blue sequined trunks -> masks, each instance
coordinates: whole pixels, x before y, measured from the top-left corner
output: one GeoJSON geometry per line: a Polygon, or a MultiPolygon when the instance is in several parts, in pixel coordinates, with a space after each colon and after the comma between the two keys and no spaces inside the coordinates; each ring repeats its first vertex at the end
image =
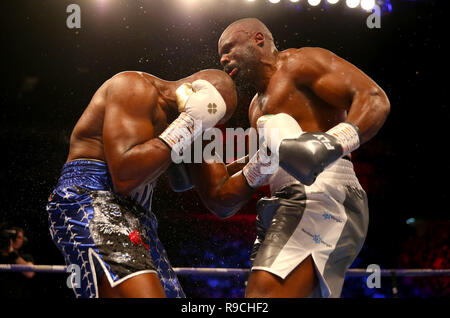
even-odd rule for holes
{"type": "MultiPolygon", "coordinates": [[[[157,273],[165,290],[167,297],[186,297],[168,260],[167,255],[157,235],[157,221],[155,215],[136,201],[113,192],[113,185],[106,162],[91,160],[75,160],[65,164],[56,187],[50,196],[47,206],[50,233],[54,242],[63,255],[67,266],[74,264],[80,275],[72,275],[72,287],[77,297],[98,297],[98,289],[99,281],[105,273],[109,282],[113,287],[134,276],[145,273],[157,273]]],[[[145,192],[152,191],[146,188],[145,192]]]]}

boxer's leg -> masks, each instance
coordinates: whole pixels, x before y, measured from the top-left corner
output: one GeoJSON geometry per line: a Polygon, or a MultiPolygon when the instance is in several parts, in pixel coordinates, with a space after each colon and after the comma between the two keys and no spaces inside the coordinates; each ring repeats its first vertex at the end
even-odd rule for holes
{"type": "Polygon", "coordinates": [[[312,257],[310,255],[293,270],[284,280],[277,276],[269,272],[262,270],[254,270],[251,274],[248,283],[245,296],[248,298],[302,298],[307,297],[312,293],[318,282],[312,257]]]}
{"type": "Polygon", "coordinates": [[[339,297],[345,277],[345,273],[361,249],[367,232],[368,220],[368,212],[367,197],[358,182],[350,162],[343,159],[323,172],[318,178],[313,186],[309,187],[295,184],[281,189],[275,197],[262,199],[258,203],[258,216],[268,215],[270,227],[255,241],[256,251],[246,295],[248,297],[339,297]]]}
{"type": "Polygon", "coordinates": [[[166,295],[157,274],[151,273],[146,273],[130,278],[113,288],[108,281],[106,275],[104,275],[99,286],[99,297],[104,298],[165,298],[166,295]]]}

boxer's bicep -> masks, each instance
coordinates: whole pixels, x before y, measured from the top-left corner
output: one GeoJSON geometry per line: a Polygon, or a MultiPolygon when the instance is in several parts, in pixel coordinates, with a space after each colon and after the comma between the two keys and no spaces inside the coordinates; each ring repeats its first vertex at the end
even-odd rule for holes
{"type": "Polygon", "coordinates": [[[161,152],[165,152],[161,156],[165,160],[170,151],[166,145],[160,140],[154,136],[154,129],[152,121],[152,115],[155,105],[156,97],[152,94],[151,90],[146,90],[131,80],[129,84],[117,85],[119,87],[111,87],[107,96],[103,129],[103,139],[105,155],[112,177],[116,187],[127,189],[132,188],[141,182],[152,174],[154,169],[152,162],[157,162],[158,156],[161,152]]]}
{"type": "Polygon", "coordinates": [[[339,59],[335,69],[318,82],[318,86],[322,87],[326,85],[330,86],[331,88],[336,87],[342,89],[342,96],[349,98],[349,104],[346,121],[356,125],[359,129],[361,137],[361,144],[371,139],[383,125],[390,111],[390,103],[386,94],[371,78],[353,65],[345,60],[339,59]],[[339,84],[340,80],[344,82],[339,84]]]}
{"type": "Polygon", "coordinates": [[[329,68],[322,74],[318,74],[317,77],[311,86],[312,89],[316,95],[331,105],[343,109],[348,110],[352,107],[353,103],[357,97],[363,94],[375,92],[378,88],[376,84],[366,75],[364,73],[348,62],[337,57],[332,57],[329,68]]]}
{"type": "Polygon", "coordinates": [[[123,106],[119,105],[110,104],[107,111],[105,113],[105,120],[103,128],[103,137],[105,156],[110,167],[114,170],[121,166],[128,152],[136,146],[153,137],[153,127],[151,121],[134,116],[123,110],[123,106]]]}
{"type": "Polygon", "coordinates": [[[384,123],[390,110],[389,100],[384,92],[377,84],[361,71],[346,61],[341,60],[333,71],[321,77],[314,85],[314,90],[318,96],[331,104],[344,109],[348,111],[346,121],[351,122],[359,128],[362,140],[360,141],[365,142],[373,137],[378,131],[384,123]]]}
{"type": "Polygon", "coordinates": [[[343,60],[334,54],[324,49],[316,48],[301,48],[297,53],[290,63],[290,70],[292,70],[290,74],[293,78],[296,85],[309,87],[319,98],[331,105],[338,108],[348,110],[351,104],[353,94],[353,90],[351,86],[353,74],[348,68],[345,72],[341,64],[343,60]]]}
{"type": "Polygon", "coordinates": [[[324,49],[312,48],[304,52],[303,57],[299,62],[302,66],[297,69],[301,70],[296,75],[301,84],[309,86],[316,95],[330,105],[348,111],[347,120],[359,127],[363,143],[374,136],[385,121],[390,109],[389,101],[385,93],[374,81],[358,68],[349,62],[324,49]]]}
{"type": "Polygon", "coordinates": [[[103,128],[103,134],[105,154],[109,162],[113,164],[120,161],[127,152],[135,146],[153,137],[153,125],[150,117],[151,109],[148,105],[150,99],[143,97],[138,97],[133,91],[119,91],[111,93],[106,102],[105,113],[103,128]]]}

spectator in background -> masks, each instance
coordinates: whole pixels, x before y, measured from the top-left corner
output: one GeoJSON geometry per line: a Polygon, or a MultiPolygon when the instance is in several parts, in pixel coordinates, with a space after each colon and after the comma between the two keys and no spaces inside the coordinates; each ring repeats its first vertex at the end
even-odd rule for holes
{"type": "MultiPolygon", "coordinates": [[[[433,222],[424,220],[420,220],[413,225],[414,231],[409,236],[405,237],[405,241],[402,245],[402,251],[399,256],[399,267],[404,268],[446,269],[450,267],[450,251],[448,243],[448,230],[450,221],[437,221],[433,222]]],[[[406,297],[448,297],[450,294],[450,278],[447,276],[439,276],[437,277],[408,277],[403,279],[404,283],[409,287],[402,290],[406,297]]]]}
{"type": "MultiPolygon", "coordinates": [[[[0,297],[5,298],[13,298],[17,299],[26,297],[28,294],[27,285],[28,287],[28,280],[34,277],[35,272],[0,272],[0,297]]],[[[0,230],[0,263],[5,264],[11,264],[32,265],[33,263],[25,260],[15,251],[13,242],[16,242],[16,246],[19,246],[19,241],[23,241],[23,229],[22,232],[22,239],[17,240],[17,231],[12,228],[4,228],[0,230]]]]}
{"type": "Polygon", "coordinates": [[[28,241],[27,237],[25,237],[24,231],[22,228],[18,227],[13,227],[8,230],[9,232],[10,230],[12,242],[11,240],[11,245],[14,251],[15,252],[26,261],[30,264],[32,265],[34,262],[32,255],[23,253],[21,249],[28,241]]]}
{"type": "Polygon", "coordinates": [[[22,228],[16,227],[12,227],[12,228],[8,230],[11,234],[11,237],[12,241],[11,245],[14,250],[14,251],[18,253],[19,250],[24,244],[27,240],[25,236],[24,237],[24,232],[22,228]]]}

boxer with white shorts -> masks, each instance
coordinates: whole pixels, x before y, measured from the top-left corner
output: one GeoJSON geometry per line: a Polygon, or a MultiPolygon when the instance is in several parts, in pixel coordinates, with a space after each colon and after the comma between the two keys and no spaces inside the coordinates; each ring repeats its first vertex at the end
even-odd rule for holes
{"type": "Polygon", "coordinates": [[[361,250],[368,229],[368,215],[367,196],[356,178],[351,161],[347,159],[340,159],[322,172],[311,186],[306,186],[280,168],[269,180],[272,197],[260,199],[257,205],[257,237],[251,254],[252,270],[263,270],[284,279],[302,262],[311,255],[319,282],[312,296],[319,297],[339,297],[343,284],[346,271],[361,250]]]}
{"type": "Polygon", "coordinates": [[[390,111],[390,103],[384,91],[371,79],[354,65],[325,49],[308,47],[278,51],[270,31],[261,21],[251,18],[235,21],[226,28],[219,39],[218,48],[221,64],[239,88],[252,87],[256,92],[249,108],[250,126],[257,129],[263,146],[244,165],[232,164],[226,166],[222,164],[198,165],[190,167],[192,181],[205,205],[214,213],[221,217],[233,215],[253,196],[257,188],[269,181],[273,197],[262,199],[258,205],[257,225],[258,233],[252,257],[253,265],[246,290],[246,297],[340,297],[345,272],[358,254],[366,236],[368,224],[367,198],[355,175],[351,161],[351,152],[375,136],[384,123],[390,111]]]}

